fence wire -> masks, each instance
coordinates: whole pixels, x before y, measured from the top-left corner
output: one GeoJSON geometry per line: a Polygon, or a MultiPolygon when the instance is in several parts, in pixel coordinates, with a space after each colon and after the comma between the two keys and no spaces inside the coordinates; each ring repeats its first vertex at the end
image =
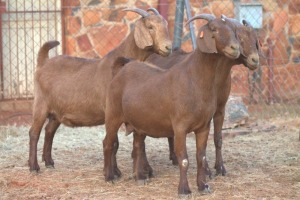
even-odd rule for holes
{"type": "MultiPolygon", "coordinates": [[[[37,53],[40,47],[45,41],[56,40],[62,42],[59,47],[51,51],[51,56],[63,54],[88,58],[101,58],[121,43],[129,33],[134,23],[140,16],[134,13],[121,11],[128,7],[138,7],[142,9],[154,7],[163,12],[162,15],[167,18],[170,33],[172,38],[175,29],[183,26],[183,33],[180,37],[182,43],[180,47],[186,51],[192,51],[192,45],[188,27],[181,24],[175,24],[175,12],[178,0],[104,0],[48,0],[44,1],[38,0],[2,0],[0,12],[1,55],[0,82],[0,101],[18,99],[33,99],[33,75],[35,67],[37,53]]],[[[300,5],[297,1],[291,0],[282,1],[278,0],[271,1],[227,0],[218,1],[206,0],[189,0],[192,15],[203,13],[211,13],[218,17],[222,14],[235,19],[248,18],[256,29],[262,45],[262,55],[260,59],[261,66],[255,72],[250,71],[241,65],[235,66],[232,71],[232,95],[241,96],[251,113],[255,115],[270,117],[269,115],[283,117],[297,116],[300,110],[300,5]]],[[[202,20],[196,20],[194,24],[196,35],[199,28],[206,23],[202,20]]],[[[186,11],[182,11],[184,18],[183,23],[187,22],[186,11]]]]}

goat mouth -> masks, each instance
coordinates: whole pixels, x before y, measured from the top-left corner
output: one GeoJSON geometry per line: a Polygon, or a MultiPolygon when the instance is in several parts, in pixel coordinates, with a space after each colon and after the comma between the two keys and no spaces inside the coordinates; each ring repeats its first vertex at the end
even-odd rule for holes
{"type": "Polygon", "coordinates": [[[224,51],[225,56],[226,56],[232,59],[237,59],[239,57],[240,53],[238,51],[232,52],[228,53],[230,52],[224,51]]]}
{"type": "Polygon", "coordinates": [[[245,66],[251,70],[253,70],[257,69],[258,65],[254,64],[255,65],[248,64],[245,66]]]}
{"type": "Polygon", "coordinates": [[[158,52],[160,55],[165,57],[169,55],[170,53],[170,51],[166,51],[160,50],[158,52]]]}

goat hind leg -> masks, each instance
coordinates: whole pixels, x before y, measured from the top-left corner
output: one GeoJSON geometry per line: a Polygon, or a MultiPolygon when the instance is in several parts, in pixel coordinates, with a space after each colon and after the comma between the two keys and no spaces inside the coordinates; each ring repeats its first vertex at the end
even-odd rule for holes
{"type": "Polygon", "coordinates": [[[172,137],[168,137],[169,151],[170,155],[169,153],[169,158],[172,162],[173,165],[178,165],[178,161],[176,155],[174,151],[174,138],[172,137]]]}
{"type": "Polygon", "coordinates": [[[118,148],[119,144],[118,139],[118,135],[117,135],[119,127],[121,126],[122,122],[117,121],[113,118],[109,119],[109,115],[106,120],[105,129],[106,127],[106,135],[103,141],[103,146],[104,164],[104,168],[103,170],[105,178],[105,181],[113,181],[115,177],[114,175],[121,176],[121,173],[117,166],[116,155],[118,148]]]}
{"type": "Polygon", "coordinates": [[[135,175],[135,179],[139,181],[139,180],[143,180],[143,181],[147,179],[147,175],[149,178],[153,177],[153,170],[149,164],[146,156],[145,147],[145,140],[146,136],[144,135],[139,134],[135,132],[134,131],[133,137],[134,135],[133,146],[134,149],[133,154],[133,171],[135,175]]]}
{"type": "Polygon", "coordinates": [[[41,130],[45,121],[46,121],[46,112],[43,112],[42,110],[34,109],[39,111],[33,114],[33,122],[31,127],[29,131],[29,140],[30,138],[29,147],[29,158],[28,163],[30,171],[34,171],[38,172],[40,169],[37,159],[37,146],[40,135],[41,130]]]}
{"type": "Polygon", "coordinates": [[[52,158],[52,149],[53,139],[56,131],[60,125],[60,123],[54,116],[50,116],[49,119],[49,120],[45,128],[45,135],[43,153],[42,158],[45,162],[45,166],[48,167],[54,167],[54,162],[52,158]]]}

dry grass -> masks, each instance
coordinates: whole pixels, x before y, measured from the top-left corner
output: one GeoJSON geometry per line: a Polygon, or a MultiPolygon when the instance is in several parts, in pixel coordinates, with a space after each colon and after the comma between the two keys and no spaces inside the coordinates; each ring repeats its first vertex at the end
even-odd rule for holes
{"type": "MultiPolygon", "coordinates": [[[[1,126],[0,131],[0,199],[128,199],[178,199],[177,188],[179,177],[179,171],[176,166],[172,166],[168,158],[167,140],[147,138],[146,144],[149,161],[154,170],[155,177],[149,180],[148,184],[144,186],[138,185],[132,178],[132,161],[130,157],[132,146],[132,136],[125,137],[123,133],[120,133],[120,148],[118,154],[118,163],[123,174],[121,178],[113,184],[105,183],[102,173],[103,163],[102,142],[104,135],[103,127],[85,128],[78,128],[74,129],[63,127],[59,129],[54,140],[53,155],[55,163],[55,169],[46,168],[41,161],[43,138],[42,132],[38,148],[38,155],[41,172],[37,174],[29,173],[27,164],[28,154],[28,126],[19,127],[13,126],[1,126]]],[[[249,127],[250,133],[246,135],[240,135],[233,137],[225,137],[223,145],[223,154],[228,174],[224,176],[213,177],[208,183],[213,193],[203,196],[197,193],[196,178],[195,143],[193,135],[188,137],[187,142],[190,161],[189,174],[189,183],[193,193],[188,199],[248,199],[300,199],[300,144],[299,137],[300,119],[286,120],[275,119],[258,123],[249,127]]],[[[207,151],[210,165],[213,169],[214,159],[214,150],[213,141],[210,137],[207,151]]]]}

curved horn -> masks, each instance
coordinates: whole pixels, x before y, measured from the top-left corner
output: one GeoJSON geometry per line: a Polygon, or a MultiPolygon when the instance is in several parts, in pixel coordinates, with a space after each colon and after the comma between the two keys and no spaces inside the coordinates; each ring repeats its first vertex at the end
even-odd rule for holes
{"type": "Polygon", "coordinates": [[[186,22],[186,25],[193,21],[197,19],[203,19],[208,21],[209,22],[215,19],[215,16],[211,14],[200,14],[198,15],[197,15],[193,17],[186,22]]]}
{"type": "Polygon", "coordinates": [[[242,21],[243,25],[248,27],[252,27],[252,26],[247,20],[243,19],[242,21]]]}
{"type": "Polygon", "coordinates": [[[157,11],[158,10],[152,7],[148,9],[146,10],[148,11],[152,11],[155,15],[159,15],[161,14],[157,11]]]}
{"type": "Polygon", "coordinates": [[[224,21],[228,18],[223,14],[221,14],[221,20],[224,21]]]}
{"type": "Polygon", "coordinates": [[[147,12],[141,9],[137,8],[125,8],[127,9],[123,9],[123,11],[129,11],[134,12],[139,14],[143,17],[148,17],[150,14],[147,12]]]}

